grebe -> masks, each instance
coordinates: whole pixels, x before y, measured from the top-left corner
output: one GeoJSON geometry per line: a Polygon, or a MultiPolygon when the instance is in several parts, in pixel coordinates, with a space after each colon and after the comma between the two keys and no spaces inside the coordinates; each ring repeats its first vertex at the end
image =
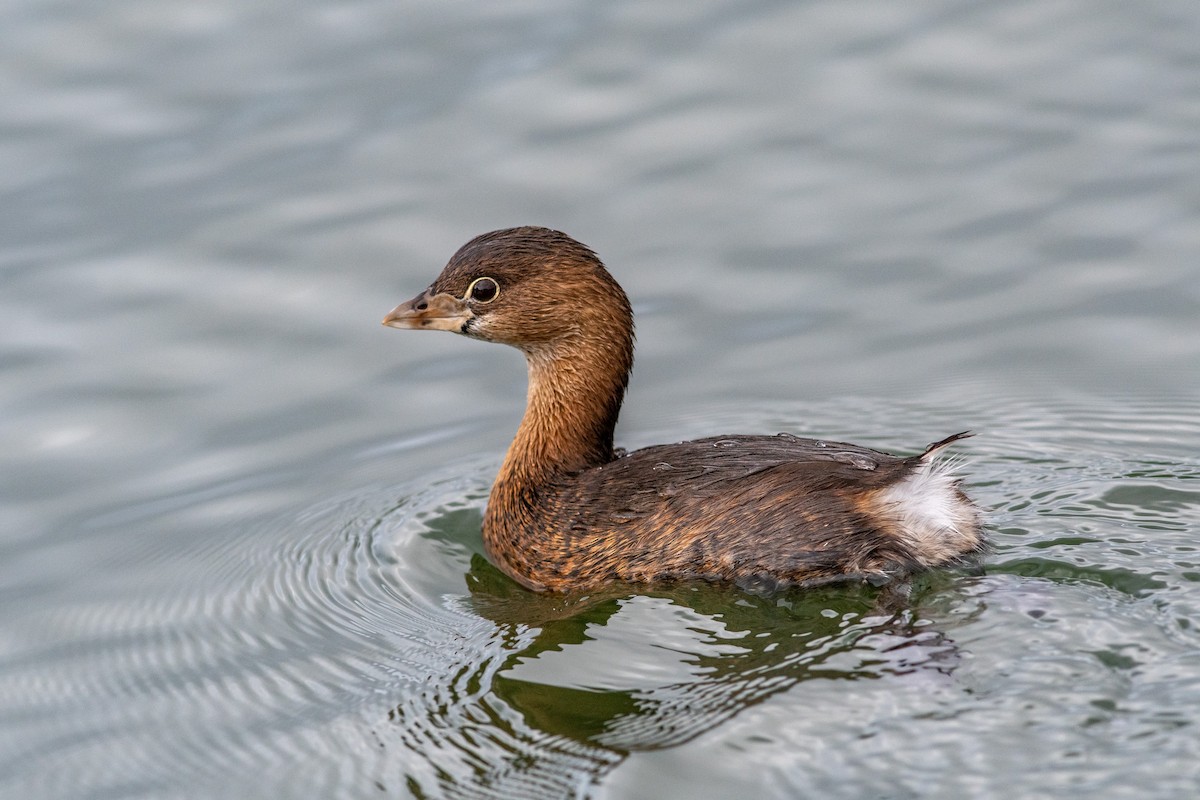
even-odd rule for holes
{"type": "Polygon", "coordinates": [[[529,379],[526,410],[491,491],[483,523],[484,550],[495,565],[526,588],[540,592],[586,591],[611,582],[651,583],[698,580],[733,583],[751,592],[839,581],[901,582],[920,570],[969,563],[985,549],[979,513],[937,454],[969,433],[950,435],[912,457],[898,457],[855,445],[793,437],[732,435],[649,447],[625,454],[613,450],[613,435],[633,361],[633,315],[626,295],[592,250],[563,233],[541,227],[519,227],[482,234],[462,246],[427,290],[388,313],[382,324],[396,328],[448,331],[516,347],[526,355],[529,379]]]}

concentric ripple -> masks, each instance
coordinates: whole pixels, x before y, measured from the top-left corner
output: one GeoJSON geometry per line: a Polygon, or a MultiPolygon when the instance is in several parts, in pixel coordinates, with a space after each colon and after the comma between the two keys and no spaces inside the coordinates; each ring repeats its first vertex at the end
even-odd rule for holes
{"type": "MultiPolygon", "coordinates": [[[[958,790],[997,786],[996,758],[1006,759],[1018,791],[1079,776],[1106,786],[1136,786],[1166,757],[1177,774],[1197,774],[1196,707],[1200,707],[1200,561],[1195,522],[1200,501],[1200,426],[1187,404],[1010,402],[1005,408],[939,401],[937,408],[858,402],[827,408],[738,409],[737,416],[685,421],[675,438],[723,428],[847,438],[851,428],[892,431],[877,446],[903,451],[968,419],[980,433],[960,447],[969,491],[986,509],[995,546],[984,576],[933,575],[899,613],[871,589],[839,588],[760,599],[717,587],[619,588],[582,598],[535,597],[501,575],[482,558],[478,528],[495,461],[472,462],[398,486],[377,486],[237,528],[204,527],[205,506],[259,490],[252,480],[138,517],[156,543],[127,568],[82,578],[81,601],[12,611],[35,636],[0,663],[0,735],[24,734],[5,747],[0,795],[69,797],[83,784],[97,797],[149,796],[346,797],[366,796],[555,798],[600,795],[673,754],[723,775],[722,753],[741,753],[728,774],[744,776],[748,764],[771,770],[779,795],[854,796],[840,776],[888,774],[891,786],[917,788],[926,770],[955,764],[958,790]],[[1022,773],[1015,765],[1036,750],[1059,762],[1057,771],[1022,773]],[[1085,772],[1072,772],[1076,752],[1089,754],[1085,772]]],[[[130,525],[128,513],[105,524],[130,525]]]]}
{"type": "MultiPolygon", "coordinates": [[[[326,736],[369,703],[381,720],[380,703],[392,706],[427,691],[431,681],[451,671],[486,663],[496,625],[466,611],[447,592],[463,593],[467,547],[455,540],[464,530],[446,530],[448,538],[430,538],[429,516],[439,523],[466,516],[465,540],[478,539],[478,508],[488,481],[476,468],[465,476],[431,480],[409,494],[381,488],[317,506],[292,519],[267,523],[238,537],[211,532],[175,567],[173,578],[143,575],[137,588],[104,587],[111,599],[36,613],[74,641],[71,651],[35,647],[2,665],[0,687],[7,721],[40,716],[48,739],[30,748],[30,755],[51,751],[59,761],[80,758],[71,770],[39,770],[40,779],[61,774],[62,785],[38,785],[45,796],[71,796],[70,785],[108,786],[115,796],[132,789],[166,797],[169,789],[212,782],[273,783],[327,749],[326,736]],[[62,741],[55,730],[69,730],[75,744],[62,741]]],[[[342,781],[332,774],[323,777],[335,791],[342,781]]]]}

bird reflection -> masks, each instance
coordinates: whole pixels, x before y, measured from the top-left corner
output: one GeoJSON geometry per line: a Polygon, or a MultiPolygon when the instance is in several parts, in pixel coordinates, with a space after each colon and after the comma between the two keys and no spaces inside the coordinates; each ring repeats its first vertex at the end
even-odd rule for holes
{"type": "Polygon", "coordinates": [[[952,641],[919,619],[904,595],[886,595],[868,587],[834,587],[762,598],[718,586],[686,585],[666,588],[616,587],[585,597],[544,596],[527,592],[476,554],[466,577],[470,593],[459,610],[493,622],[495,629],[486,646],[467,646],[456,672],[434,677],[428,696],[395,709],[390,716],[408,753],[407,790],[416,796],[561,798],[590,796],[602,779],[632,753],[677,746],[721,724],[737,713],[808,679],[865,680],[925,671],[947,681],[959,658],[952,641]],[[681,636],[663,644],[664,668],[643,676],[627,669],[623,679],[635,686],[585,685],[560,669],[558,682],[547,682],[545,663],[583,652],[592,674],[606,663],[585,653],[632,608],[673,615],[655,623],[667,627],[683,616],[681,636]]]}

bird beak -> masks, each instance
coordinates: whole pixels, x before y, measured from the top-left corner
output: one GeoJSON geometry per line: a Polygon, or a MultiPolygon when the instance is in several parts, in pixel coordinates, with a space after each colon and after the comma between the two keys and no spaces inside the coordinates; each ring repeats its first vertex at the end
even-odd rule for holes
{"type": "Polygon", "coordinates": [[[463,299],[454,297],[448,293],[431,294],[430,290],[426,290],[416,297],[396,307],[381,321],[384,326],[402,329],[422,329],[461,332],[466,324],[473,318],[473,314],[463,299]]]}

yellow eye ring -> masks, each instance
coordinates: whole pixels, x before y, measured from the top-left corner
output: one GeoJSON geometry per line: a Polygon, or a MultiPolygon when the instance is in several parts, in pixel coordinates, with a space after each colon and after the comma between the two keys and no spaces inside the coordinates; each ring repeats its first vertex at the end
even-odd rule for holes
{"type": "Polygon", "coordinates": [[[470,300],[480,304],[486,304],[492,302],[498,297],[500,292],[498,282],[494,279],[486,276],[477,278],[471,282],[464,295],[464,300],[470,300]]]}

